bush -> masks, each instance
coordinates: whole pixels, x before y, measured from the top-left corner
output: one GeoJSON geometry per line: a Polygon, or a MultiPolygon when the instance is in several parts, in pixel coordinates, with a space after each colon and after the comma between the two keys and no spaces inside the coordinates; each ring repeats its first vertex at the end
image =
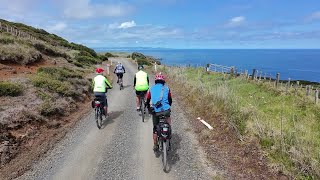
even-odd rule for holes
{"type": "Polygon", "coordinates": [[[87,65],[98,64],[96,63],[101,62],[100,60],[92,57],[86,56],[77,56],[76,58],[78,62],[82,64],[87,65]]]}
{"type": "Polygon", "coordinates": [[[62,107],[59,107],[54,104],[51,100],[46,100],[40,107],[40,114],[44,116],[62,115],[64,114],[64,111],[62,107]]]}
{"type": "Polygon", "coordinates": [[[135,52],[133,52],[131,56],[131,57],[133,60],[140,59],[146,59],[146,56],[141,53],[135,52]]]}
{"type": "Polygon", "coordinates": [[[37,44],[34,44],[34,47],[39,51],[44,54],[49,55],[47,56],[62,57],[66,59],[69,59],[70,57],[65,53],[60,52],[57,50],[53,48],[55,47],[50,47],[47,45],[39,43],[35,43],[37,44]]]}
{"type": "Polygon", "coordinates": [[[77,78],[81,79],[83,78],[83,74],[79,72],[69,69],[64,67],[64,68],[46,67],[42,67],[38,69],[38,73],[44,73],[49,75],[59,80],[66,80],[68,78],[77,78]]]}
{"type": "Polygon", "coordinates": [[[105,56],[108,58],[113,57],[118,57],[117,55],[113,55],[113,54],[108,52],[106,54],[105,52],[105,56]]]}
{"type": "Polygon", "coordinates": [[[72,63],[78,67],[80,67],[83,68],[84,66],[84,65],[77,61],[72,63]]]}
{"type": "Polygon", "coordinates": [[[17,84],[6,81],[0,81],[0,96],[16,96],[20,95],[23,91],[23,88],[21,84],[17,84]]]}
{"type": "Polygon", "coordinates": [[[150,61],[146,59],[137,59],[138,66],[139,65],[152,65],[150,61]]]}
{"type": "Polygon", "coordinates": [[[98,55],[98,58],[102,61],[108,61],[108,57],[104,55],[98,55]]]}
{"type": "Polygon", "coordinates": [[[14,44],[15,40],[14,42],[14,39],[5,37],[1,38],[0,39],[0,44],[14,44]]]}

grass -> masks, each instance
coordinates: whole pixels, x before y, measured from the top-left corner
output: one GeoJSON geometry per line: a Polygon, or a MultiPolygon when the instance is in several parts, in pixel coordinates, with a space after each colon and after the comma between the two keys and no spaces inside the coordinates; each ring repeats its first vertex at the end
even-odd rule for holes
{"type": "Polygon", "coordinates": [[[20,95],[23,91],[23,88],[21,84],[14,83],[6,81],[0,81],[0,96],[16,96],[20,95]]]}
{"type": "Polygon", "coordinates": [[[76,86],[72,84],[74,78],[75,79],[83,79],[83,74],[79,72],[74,71],[70,69],[64,68],[57,68],[47,67],[45,68],[39,68],[37,74],[31,78],[32,84],[37,87],[43,88],[48,90],[62,95],[67,96],[75,97],[79,95],[79,94],[76,90],[76,86]]]}
{"type": "Polygon", "coordinates": [[[271,163],[278,164],[278,168],[283,171],[294,177],[303,179],[312,177],[320,179],[320,107],[307,97],[302,92],[298,92],[296,96],[294,92],[285,93],[285,89],[276,89],[273,85],[263,81],[259,82],[249,81],[242,77],[234,78],[226,75],[215,73],[206,73],[203,69],[187,68],[165,68],[170,77],[186,87],[184,91],[188,91],[190,102],[194,108],[199,109],[199,115],[204,108],[204,113],[213,113],[224,114],[229,123],[234,125],[240,137],[257,138],[261,146],[267,153],[271,163]],[[199,106],[194,105],[199,103],[199,106]]]}

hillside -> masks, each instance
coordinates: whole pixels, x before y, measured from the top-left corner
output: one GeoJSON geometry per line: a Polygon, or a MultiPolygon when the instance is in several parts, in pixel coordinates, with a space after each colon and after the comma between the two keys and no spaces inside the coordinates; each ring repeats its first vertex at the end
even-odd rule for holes
{"type": "Polygon", "coordinates": [[[210,159],[214,162],[218,162],[223,164],[227,163],[230,170],[238,172],[232,176],[236,177],[243,173],[247,175],[250,174],[262,174],[271,169],[281,177],[283,173],[291,179],[319,179],[320,175],[319,167],[320,167],[319,151],[320,143],[319,129],[320,125],[320,110],[319,105],[315,103],[314,94],[298,86],[286,88],[282,86],[276,87],[274,82],[264,79],[249,79],[244,75],[236,76],[229,74],[210,72],[206,72],[204,68],[172,67],[163,66],[161,70],[167,73],[170,79],[169,84],[174,91],[179,92],[179,101],[183,103],[188,110],[195,118],[199,116],[209,122],[214,128],[213,132],[203,128],[198,129],[199,139],[206,150],[210,159]],[[219,162],[221,158],[225,158],[225,162],[219,162]]]}
{"type": "Polygon", "coordinates": [[[78,116],[88,111],[90,96],[90,79],[93,75],[94,69],[97,66],[105,67],[102,63],[108,59],[106,56],[97,54],[94,50],[79,44],[72,43],[54,34],[51,34],[42,29],[38,29],[19,23],[15,23],[0,19],[0,127],[0,168],[8,166],[12,168],[18,168],[18,173],[28,166],[23,165],[35,160],[40,154],[40,151],[45,152],[55,141],[59,140],[67,130],[74,123],[78,116]],[[24,153],[31,154],[30,156],[23,156],[24,153]],[[24,163],[18,163],[19,160],[24,163]]]}

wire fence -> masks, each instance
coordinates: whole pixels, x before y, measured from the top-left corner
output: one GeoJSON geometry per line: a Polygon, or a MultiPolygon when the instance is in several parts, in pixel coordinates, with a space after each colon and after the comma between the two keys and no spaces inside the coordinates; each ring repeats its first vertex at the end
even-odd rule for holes
{"type": "Polygon", "coordinates": [[[11,26],[8,25],[8,24],[1,22],[0,23],[0,31],[3,31],[15,36],[22,37],[20,38],[25,38],[34,40],[38,40],[36,38],[28,33],[18,29],[18,28],[11,26]]]}
{"type": "Polygon", "coordinates": [[[253,69],[251,75],[248,70],[241,70],[239,71],[236,67],[232,66],[226,66],[215,64],[208,64],[207,68],[206,66],[206,71],[210,72],[216,72],[225,74],[229,74],[231,76],[245,78],[243,79],[259,82],[268,82],[273,86],[278,89],[282,89],[287,93],[292,92],[296,95],[300,92],[304,92],[306,96],[306,97],[313,98],[316,105],[317,104],[319,103],[319,86],[315,85],[307,84],[305,80],[303,85],[300,81],[294,81],[290,78],[287,80],[280,80],[280,73],[276,73],[275,75],[254,69],[253,69]]]}

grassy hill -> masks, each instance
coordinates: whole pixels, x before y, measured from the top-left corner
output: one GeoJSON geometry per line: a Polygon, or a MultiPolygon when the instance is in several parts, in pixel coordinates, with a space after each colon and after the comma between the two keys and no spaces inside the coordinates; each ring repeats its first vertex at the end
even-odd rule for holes
{"type": "MultiPolygon", "coordinates": [[[[109,59],[104,55],[98,55],[94,50],[82,45],[70,42],[54,34],[51,34],[42,29],[33,28],[33,27],[19,23],[15,23],[0,19],[1,26],[0,31],[0,137],[0,169],[9,163],[23,152],[28,151],[33,151],[31,147],[26,148],[31,142],[32,146],[40,146],[40,143],[46,142],[46,138],[52,141],[57,138],[56,129],[62,134],[76,119],[71,117],[77,114],[85,113],[78,109],[88,110],[90,106],[87,103],[91,98],[90,86],[95,67],[98,66],[104,67],[103,63],[109,59]]],[[[44,144],[43,149],[48,148],[44,144]]],[[[22,164],[20,168],[24,168],[22,164]]]]}
{"type": "MultiPolygon", "coordinates": [[[[264,80],[258,81],[249,80],[245,77],[233,77],[227,74],[217,73],[209,73],[205,72],[204,68],[188,68],[164,67],[163,71],[167,73],[171,82],[170,85],[179,92],[182,101],[196,117],[201,116],[215,128],[212,132],[204,129],[199,132],[200,140],[206,144],[207,149],[213,146],[223,150],[227,147],[235,149],[234,154],[240,152],[243,146],[244,151],[250,151],[253,149],[247,148],[253,143],[263,150],[263,154],[268,158],[270,167],[279,172],[283,172],[291,177],[295,179],[320,179],[320,158],[319,154],[320,150],[320,106],[315,104],[314,96],[307,96],[305,90],[296,90],[292,88],[287,91],[286,88],[275,88],[273,82],[265,81],[264,80]],[[242,139],[234,144],[230,143],[231,134],[236,134],[237,139],[242,139]]],[[[240,154],[240,158],[235,160],[235,163],[240,163],[245,160],[246,156],[240,154]]],[[[259,162],[259,157],[257,157],[253,163],[259,162]]],[[[261,164],[255,164],[256,168],[261,164]]]]}

